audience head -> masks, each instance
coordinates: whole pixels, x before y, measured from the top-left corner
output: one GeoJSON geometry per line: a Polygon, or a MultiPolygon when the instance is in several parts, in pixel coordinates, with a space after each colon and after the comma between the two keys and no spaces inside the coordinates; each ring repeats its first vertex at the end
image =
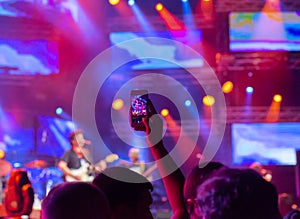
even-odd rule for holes
{"type": "Polygon", "coordinates": [[[143,176],[137,173],[126,168],[120,167],[111,167],[106,169],[95,177],[93,184],[100,188],[105,193],[109,200],[112,211],[112,219],[124,218],[137,219],[143,218],[144,219],[153,218],[152,214],[150,210],[150,206],[153,200],[152,199],[151,192],[153,188],[152,184],[143,176]]]}
{"type": "Polygon", "coordinates": [[[278,208],[278,198],[276,189],[273,185],[262,178],[256,171],[249,169],[225,169],[223,168],[219,170],[212,176],[200,185],[197,190],[197,202],[199,211],[203,218],[208,219],[265,219],[277,219],[281,218],[278,208]]]}
{"type": "Polygon", "coordinates": [[[291,195],[286,193],[281,193],[280,195],[279,193],[278,199],[278,203],[280,212],[282,216],[284,216],[290,212],[292,210],[293,200],[291,195]]]}
{"type": "Polygon", "coordinates": [[[190,218],[197,218],[199,217],[197,209],[193,201],[196,198],[197,194],[197,187],[201,184],[214,172],[224,166],[222,163],[216,162],[210,162],[208,163],[200,165],[202,166],[197,166],[193,168],[187,177],[184,186],[184,197],[186,201],[187,207],[188,213],[189,211],[190,218]]]}
{"type": "Polygon", "coordinates": [[[300,212],[298,209],[297,211],[297,206],[294,202],[292,195],[287,193],[280,193],[278,197],[278,201],[279,209],[280,213],[284,219],[300,219],[300,212]]]}
{"type": "Polygon", "coordinates": [[[69,183],[64,183],[57,186],[52,189],[42,203],[41,219],[100,219],[109,219],[111,215],[109,204],[107,199],[104,193],[100,189],[93,185],[88,183],[82,182],[67,182],[69,183]]]}

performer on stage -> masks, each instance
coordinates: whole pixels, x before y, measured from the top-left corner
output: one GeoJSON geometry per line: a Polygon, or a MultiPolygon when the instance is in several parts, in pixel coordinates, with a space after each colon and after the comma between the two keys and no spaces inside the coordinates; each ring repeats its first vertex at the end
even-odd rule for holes
{"type": "Polygon", "coordinates": [[[81,130],[75,130],[70,134],[69,138],[71,146],[71,148],[65,152],[63,156],[60,160],[58,164],[58,169],[59,167],[62,171],[64,175],[64,180],[67,181],[92,181],[93,177],[91,173],[94,167],[92,166],[90,162],[87,158],[89,151],[85,146],[85,145],[90,144],[90,141],[89,141],[84,138],[83,131],[81,130]]]}
{"type": "Polygon", "coordinates": [[[145,171],[147,167],[144,161],[140,161],[139,156],[139,149],[135,148],[131,148],[128,153],[128,158],[129,156],[130,161],[124,161],[120,162],[120,166],[122,166],[130,169],[140,174],[143,174],[145,171]]]}
{"type": "Polygon", "coordinates": [[[156,164],[150,167],[145,163],[145,161],[140,160],[139,153],[140,152],[139,149],[135,148],[131,148],[128,153],[128,158],[129,156],[130,161],[121,161],[119,165],[123,167],[125,167],[140,174],[144,176],[150,181],[152,181],[152,172],[157,169],[156,164]]]}

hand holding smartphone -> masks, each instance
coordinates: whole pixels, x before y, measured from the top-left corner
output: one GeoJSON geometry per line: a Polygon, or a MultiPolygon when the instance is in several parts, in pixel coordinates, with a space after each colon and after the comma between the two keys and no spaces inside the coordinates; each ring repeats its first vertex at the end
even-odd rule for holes
{"type": "Polygon", "coordinates": [[[132,90],[130,93],[130,119],[131,127],[132,127],[136,130],[141,131],[145,131],[146,128],[142,121],[143,116],[144,117],[148,117],[149,115],[148,96],[148,91],[146,90],[132,90]]]}

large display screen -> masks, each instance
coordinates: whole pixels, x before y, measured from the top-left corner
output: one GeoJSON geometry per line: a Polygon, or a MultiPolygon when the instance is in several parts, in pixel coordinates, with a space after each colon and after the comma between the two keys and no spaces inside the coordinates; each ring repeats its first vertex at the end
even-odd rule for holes
{"type": "Polygon", "coordinates": [[[29,126],[26,122],[24,118],[19,117],[10,113],[5,113],[0,108],[0,123],[1,121],[0,130],[0,148],[5,154],[4,158],[11,162],[23,162],[27,156],[23,156],[31,152],[34,148],[34,132],[33,128],[29,126]]]}
{"type": "Polygon", "coordinates": [[[45,75],[56,74],[59,72],[58,49],[58,44],[56,41],[42,40],[28,40],[10,39],[6,39],[0,38],[0,74],[15,75],[45,75]]]}
{"type": "Polygon", "coordinates": [[[186,52],[189,51],[183,47],[187,46],[190,47],[201,55],[203,50],[202,33],[200,30],[188,31],[182,30],[184,31],[175,31],[171,32],[167,31],[156,32],[155,34],[151,35],[145,32],[114,32],[110,33],[110,41],[112,45],[116,45],[118,49],[112,55],[112,63],[115,57],[121,58],[124,53],[128,58],[128,54],[136,59],[134,62],[130,63],[130,68],[135,70],[156,69],[174,68],[187,67],[199,67],[203,66],[203,59],[190,52],[186,52]],[[146,50],[148,56],[157,57],[164,57],[168,60],[171,60],[173,63],[157,59],[153,58],[145,59],[141,59],[145,53],[146,50]],[[135,38],[140,38],[139,44],[131,45],[119,44],[128,40],[137,39],[135,38]],[[144,37],[158,37],[162,40],[153,40],[144,37]],[[181,42],[176,44],[175,41],[181,42]]]}
{"type": "Polygon", "coordinates": [[[296,151],[300,149],[300,123],[255,123],[253,124],[232,124],[232,136],[233,158],[233,164],[243,165],[246,164],[248,165],[254,162],[258,162],[264,165],[296,165],[297,160],[296,157],[296,151]]]}
{"type": "Polygon", "coordinates": [[[229,48],[231,52],[272,51],[300,51],[300,14],[297,12],[277,12],[279,13],[271,12],[231,12],[229,15],[229,48]]]}

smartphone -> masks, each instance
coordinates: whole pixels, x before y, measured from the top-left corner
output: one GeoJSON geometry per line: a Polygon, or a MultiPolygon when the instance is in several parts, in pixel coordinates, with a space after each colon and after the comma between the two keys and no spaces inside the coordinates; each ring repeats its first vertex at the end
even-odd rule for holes
{"type": "Polygon", "coordinates": [[[147,117],[149,115],[148,104],[148,91],[146,90],[131,90],[130,95],[130,119],[131,127],[135,128],[135,130],[141,130],[141,131],[145,130],[145,127],[142,121],[142,120],[143,117],[147,117]]]}

